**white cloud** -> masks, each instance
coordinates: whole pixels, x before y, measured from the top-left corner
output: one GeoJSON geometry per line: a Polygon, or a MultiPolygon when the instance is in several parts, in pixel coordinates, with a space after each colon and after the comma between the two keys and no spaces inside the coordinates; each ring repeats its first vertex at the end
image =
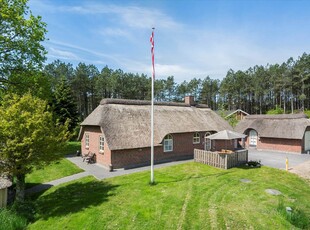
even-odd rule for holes
{"type": "Polygon", "coordinates": [[[153,27],[159,27],[163,29],[176,29],[181,27],[181,25],[175,21],[170,17],[162,12],[156,9],[152,9],[135,6],[122,6],[116,5],[94,4],[87,4],[89,5],[77,6],[73,6],[59,7],[58,9],[62,11],[66,11],[73,12],[81,14],[111,14],[115,17],[122,19],[118,22],[124,26],[135,28],[151,29],[149,28],[153,27]]]}
{"type": "Polygon", "coordinates": [[[132,37],[130,33],[126,30],[119,28],[103,28],[105,29],[98,30],[100,34],[104,36],[117,37],[124,37],[128,39],[132,39],[132,37]]]}
{"type": "Polygon", "coordinates": [[[57,49],[53,47],[50,47],[49,50],[49,56],[50,56],[61,59],[71,60],[74,59],[72,60],[77,60],[80,58],[72,52],[63,50],[57,49]]]}

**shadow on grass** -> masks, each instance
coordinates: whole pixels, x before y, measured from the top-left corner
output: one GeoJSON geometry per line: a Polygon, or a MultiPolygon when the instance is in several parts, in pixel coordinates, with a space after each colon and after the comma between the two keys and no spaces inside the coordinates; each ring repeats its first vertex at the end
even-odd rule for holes
{"type": "Polygon", "coordinates": [[[58,217],[67,215],[71,213],[76,213],[93,206],[97,206],[104,202],[108,201],[108,197],[113,195],[113,190],[119,186],[112,185],[106,182],[102,181],[90,181],[86,182],[78,182],[61,187],[52,192],[45,195],[44,194],[40,197],[38,199],[36,203],[38,208],[37,210],[38,214],[38,219],[46,219],[52,217],[58,217]]]}
{"type": "Polygon", "coordinates": [[[26,183],[25,185],[25,189],[29,189],[36,186],[41,185],[40,183],[26,183]]]}

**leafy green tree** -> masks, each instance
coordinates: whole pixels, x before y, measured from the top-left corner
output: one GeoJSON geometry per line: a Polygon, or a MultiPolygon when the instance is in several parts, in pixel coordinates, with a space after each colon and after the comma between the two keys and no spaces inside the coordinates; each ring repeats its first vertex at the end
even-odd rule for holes
{"type": "Polygon", "coordinates": [[[32,96],[28,93],[21,97],[15,94],[5,96],[0,108],[0,173],[7,173],[13,176],[16,181],[16,201],[20,202],[24,201],[25,175],[29,173],[35,168],[41,168],[55,160],[62,157],[56,153],[63,147],[69,136],[67,129],[68,124],[63,125],[55,124],[52,113],[47,110],[47,102],[32,96]]]}
{"type": "MultiPolygon", "coordinates": [[[[40,43],[45,40],[45,35],[47,31],[45,28],[46,24],[41,21],[41,17],[32,15],[27,4],[27,0],[0,0],[0,87],[5,90],[9,84],[18,85],[24,85],[25,82],[20,83],[19,78],[12,78],[15,76],[25,76],[25,72],[31,72],[40,69],[45,59],[46,50],[40,43]]],[[[27,76],[30,77],[34,74],[29,74],[27,76]]],[[[27,85],[31,85],[31,81],[30,83],[27,85]]]]}

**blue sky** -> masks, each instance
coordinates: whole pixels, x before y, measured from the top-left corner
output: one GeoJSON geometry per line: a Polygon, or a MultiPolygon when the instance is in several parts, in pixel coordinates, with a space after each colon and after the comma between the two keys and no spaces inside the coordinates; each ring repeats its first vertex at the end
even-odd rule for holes
{"type": "Polygon", "coordinates": [[[150,42],[151,28],[155,26],[155,58],[156,78],[165,78],[174,75],[176,82],[209,76],[215,79],[222,79],[230,68],[234,70],[245,70],[256,65],[265,65],[285,62],[290,56],[296,59],[305,52],[310,53],[310,1],[297,0],[293,1],[285,0],[280,1],[272,0],[267,1],[259,0],[238,1],[194,0],[121,1],[95,0],[29,0],[30,9],[34,15],[42,15],[42,21],[47,23],[47,36],[49,40],[43,43],[48,51],[47,64],[57,59],[71,63],[75,66],[80,62],[88,64],[94,64],[100,70],[106,65],[113,69],[121,69],[126,72],[151,74],[151,65],[150,42]]]}

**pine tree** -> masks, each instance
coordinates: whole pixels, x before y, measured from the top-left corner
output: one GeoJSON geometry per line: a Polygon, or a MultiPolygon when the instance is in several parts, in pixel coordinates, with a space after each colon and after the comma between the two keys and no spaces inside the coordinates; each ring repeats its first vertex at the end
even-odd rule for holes
{"type": "Polygon", "coordinates": [[[58,85],[56,85],[56,88],[54,94],[54,98],[53,103],[54,111],[59,122],[63,124],[68,120],[69,122],[69,132],[73,132],[77,125],[79,120],[78,118],[79,116],[77,110],[77,108],[72,91],[68,82],[65,78],[62,78],[58,85]]]}

